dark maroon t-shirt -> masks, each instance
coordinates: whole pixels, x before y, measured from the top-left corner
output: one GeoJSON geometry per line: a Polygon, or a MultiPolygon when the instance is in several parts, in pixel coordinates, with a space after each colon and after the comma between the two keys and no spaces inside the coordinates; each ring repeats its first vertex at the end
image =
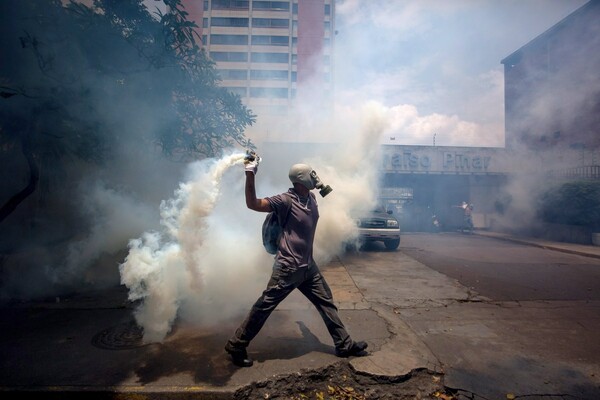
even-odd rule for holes
{"type": "Polygon", "coordinates": [[[300,198],[292,187],[287,192],[267,198],[272,208],[276,213],[285,212],[286,204],[282,196],[288,196],[291,201],[291,208],[283,232],[279,245],[279,249],[275,256],[275,261],[280,264],[291,267],[306,267],[313,261],[313,245],[315,233],[319,216],[317,203],[314,194],[310,192],[308,198],[300,198]]]}

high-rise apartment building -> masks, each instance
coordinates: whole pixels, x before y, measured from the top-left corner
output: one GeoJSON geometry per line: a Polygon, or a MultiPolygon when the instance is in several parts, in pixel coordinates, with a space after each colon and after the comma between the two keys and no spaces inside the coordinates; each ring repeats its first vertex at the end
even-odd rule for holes
{"type": "Polygon", "coordinates": [[[258,115],[285,116],[293,105],[296,98],[301,96],[303,90],[310,90],[311,95],[329,96],[333,86],[332,72],[334,32],[334,0],[289,0],[285,1],[231,0],[183,0],[182,3],[193,21],[198,25],[204,48],[215,62],[222,78],[222,85],[241,96],[243,102],[258,115]]]}

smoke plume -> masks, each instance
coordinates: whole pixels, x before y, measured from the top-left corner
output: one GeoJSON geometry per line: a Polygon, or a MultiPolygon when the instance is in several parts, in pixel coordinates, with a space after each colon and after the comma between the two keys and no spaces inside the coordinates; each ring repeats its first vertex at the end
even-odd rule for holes
{"type": "MultiPolygon", "coordinates": [[[[159,230],[147,231],[129,243],[129,253],[120,268],[121,282],[129,288],[129,300],[141,302],[136,311],[136,320],[144,329],[144,340],[151,342],[163,340],[170,331],[176,319],[198,324],[217,324],[245,312],[263,288],[272,260],[261,245],[260,228],[265,214],[252,212],[246,208],[243,189],[244,176],[241,164],[244,154],[233,151],[220,159],[208,159],[190,165],[186,181],[181,183],[171,199],[163,201],[160,207],[161,226],[159,230]]],[[[344,145],[337,145],[334,152],[326,146],[325,155],[320,153],[317,145],[299,155],[297,146],[286,146],[294,155],[280,160],[264,157],[257,174],[257,196],[265,197],[284,192],[290,185],[286,172],[292,164],[302,162],[310,164],[318,173],[323,182],[333,187],[333,192],[326,197],[319,199],[320,216],[315,243],[315,260],[320,264],[326,263],[344,250],[344,244],[356,240],[357,233],[351,210],[370,208],[374,203],[377,190],[377,171],[379,152],[379,139],[387,123],[381,106],[376,103],[368,103],[350,119],[347,114],[350,110],[341,108],[339,117],[322,126],[317,135],[337,124],[344,124],[345,134],[350,136],[344,145]]]]}

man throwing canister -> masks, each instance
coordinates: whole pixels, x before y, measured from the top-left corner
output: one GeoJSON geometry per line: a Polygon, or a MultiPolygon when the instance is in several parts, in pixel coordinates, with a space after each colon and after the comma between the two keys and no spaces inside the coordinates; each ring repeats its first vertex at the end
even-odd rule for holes
{"type": "Polygon", "coordinates": [[[256,198],[255,179],[260,159],[255,153],[248,153],[245,162],[245,194],[246,204],[249,209],[262,212],[288,213],[275,256],[272,274],[266,288],[252,307],[246,318],[228,341],[225,347],[235,365],[248,368],[254,363],[247,355],[247,347],[261,329],[273,310],[296,288],[314,305],[321,316],[333,340],[336,355],[340,357],[361,356],[366,355],[367,342],[362,341],[356,342],[352,340],[338,314],[337,308],[334,304],[331,290],[313,259],[313,245],[319,214],[316,198],[311,189],[321,188],[320,192],[323,197],[332,191],[331,187],[323,185],[317,174],[308,164],[294,164],[289,171],[289,177],[293,185],[287,192],[264,198],[256,198]]]}

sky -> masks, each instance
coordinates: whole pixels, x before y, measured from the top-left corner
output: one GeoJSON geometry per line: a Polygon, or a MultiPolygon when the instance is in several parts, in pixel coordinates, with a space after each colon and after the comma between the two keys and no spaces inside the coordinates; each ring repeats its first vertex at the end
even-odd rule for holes
{"type": "Polygon", "coordinates": [[[386,144],[429,145],[439,145],[504,147],[504,81],[502,60],[586,3],[587,0],[381,0],[374,1],[354,0],[338,0],[336,4],[335,71],[336,98],[346,103],[355,104],[371,101],[378,103],[389,122],[381,141],[386,144]]]}

